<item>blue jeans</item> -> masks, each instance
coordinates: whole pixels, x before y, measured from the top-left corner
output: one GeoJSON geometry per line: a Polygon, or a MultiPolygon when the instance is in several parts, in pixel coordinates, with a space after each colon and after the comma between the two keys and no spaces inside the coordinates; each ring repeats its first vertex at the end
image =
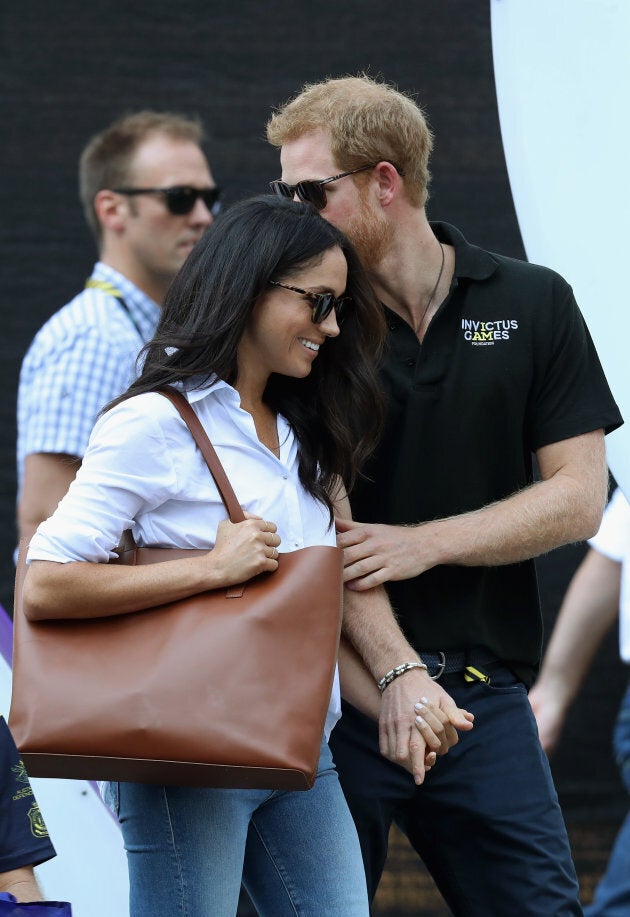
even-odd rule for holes
{"type": "Polygon", "coordinates": [[[357,826],[365,862],[370,896],[375,893],[386,857],[388,835],[392,820],[401,828],[426,865],[453,914],[465,917],[567,917],[581,914],[578,885],[567,836],[546,757],[542,751],[525,688],[506,668],[496,665],[488,667],[493,684],[465,683],[461,673],[444,676],[440,682],[457,703],[476,714],[474,730],[461,734],[459,743],[427,774],[424,784],[416,788],[407,772],[378,755],[378,735],[372,723],[352,708],[344,707],[344,715],[330,739],[342,785],[357,826]]]}
{"type": "Polygon", "coordinates": [[[242,880],[255,906],[262,917],[367,917],[369,912],[365,880],[357,834],[341,790],[328,745],[323,742],[316,782],[311,791],[295,792],[168,787],[129,783],[109,783],[106,790],[106,800],[119,817],[127,853],[130,878],[130,917],[235,917],[242,880]]]}
{"type": "MultiPolygon", "coordinates": [[[[586,917],[626,917],[630,912],[630,813],[628,813],[617,836],[610,856],[605,874],[596,888],[593,903],[584,910],[586,917]]],[[[630,794],[630,685],[622,700],[614,731],[614,745],[615,755],[625,787],[630,794]]]]}

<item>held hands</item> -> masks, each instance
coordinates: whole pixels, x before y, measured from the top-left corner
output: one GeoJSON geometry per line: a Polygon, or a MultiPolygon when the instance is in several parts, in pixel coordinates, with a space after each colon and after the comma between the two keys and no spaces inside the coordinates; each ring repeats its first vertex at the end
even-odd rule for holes
{"type": "Polygon", "coordinates": [[[450,696],[422,670],[412,670],[392,682],[383,692],[379,722],[379,740],[381,755],[404,767],[412,774],[417,785],[423,784],[426,772],[435,764],[438,755],[443,755],[459,741],[458,730],[467,731],[473,728],[474,715],[458,707],[450,696]]]}
{"type": "Polygon", "coordinates": [[[409,579],[438,564],[438,557],[433,555],[435,539],[430,538],[428,526],[397,526],[354,522],[347,519],[336,518],[337,544],[344,549],[344,581],[350,590],[364,591],[387,581],[409,579]]]}
{"type": "Polygon", "coordinates": [[[215,546],[206,556],[211,560],[213,573],[221,586],[229,586],[243,582],[263,572],[274,572],[278,567],[278,547],[281,541],[275,524],[245,512],[245,520],[237,524],[225,519],[218,526],[215,546]]]}

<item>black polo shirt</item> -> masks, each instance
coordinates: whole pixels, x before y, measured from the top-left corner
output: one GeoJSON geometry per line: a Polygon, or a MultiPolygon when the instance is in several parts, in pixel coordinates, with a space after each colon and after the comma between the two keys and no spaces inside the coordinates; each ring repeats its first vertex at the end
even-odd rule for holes
{"type": "MultiPolygon", "coordinates": [[[[450,293],[431,322],[422,345],[407,322],[386,308],[390,339],[382,373],[389,400],[388,417],[379,448],[364,470],[371,481],[360,481],[352,494],[353,517],[360,521],[408,525],[464,513],[513,494],[533,481],[532,453],[540,447],[603,427],[609,432],[623,423],[570,287],[555,271],[491,253],[469,244],[454,227],[439,223],[431,225],[437,237],[455,247],[455,271],[450,293]]],[[[388,592],[409,641],[420,651],[462,650],[475,646],[486,647],[507,663],[528,683],[533,679],[540,658],[542,627],[534,561],[498,567],[439,566],[411,580],[388,583],[388,592]]]]}

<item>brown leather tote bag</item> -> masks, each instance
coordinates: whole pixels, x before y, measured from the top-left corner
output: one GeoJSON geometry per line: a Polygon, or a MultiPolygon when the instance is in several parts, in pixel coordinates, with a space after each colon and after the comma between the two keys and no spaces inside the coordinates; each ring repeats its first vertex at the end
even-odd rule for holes
{"type": "MultiPolygon", "coordinates": [[[[173,785],[300,790],[313,786],[322,736],[333,681],[341,623],[343,551],[335,546],[315,546],[280,555],[278,570],[229,589],[215,590],[143,611],[99,619],[29,621],[21,600],[27,544],[21,544],[15,587],[13,687],[9,723],[28,773],[34,776],[132,781],[173,785]]],[[[169,386],[159,391],[171,400],[189,426],[215,480],[231,521],[242,521],[244,515],[211,444],[186,398],[169,386]]],[[[138,548],[129,539],[116,563],[157,563],[189,554],[185,549],[138,548]]]]}

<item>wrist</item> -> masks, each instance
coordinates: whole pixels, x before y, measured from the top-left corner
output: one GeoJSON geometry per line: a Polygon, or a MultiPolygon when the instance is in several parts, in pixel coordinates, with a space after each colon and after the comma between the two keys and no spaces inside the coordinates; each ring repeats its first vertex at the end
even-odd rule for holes
{"type": "Polygon", "coordinates": [[[221,565],[216,563],[213,553],[214,549],[205,554],[190,559],[196,563],[194,574],[191,578],[191,586],[194,586],[196,592],[203,592],[223,588],[229,585],[226,578],[225,572],[221,569],[221,565]]]}
{"type": "Polygon", "coordinates": [[[540,674],[534,685],[536,692],[544,696],[548,704],[553,706],[554,709],[563,715],[567,713],[577,693],[579,685],[569,683],[565,674],[561,672],[555,673],[551,670],[540,674]]]}
{"type": "Polygon", "coordinates": [[[386,688],[395,680],[410,671],[418,669],[428,673],[428,667],[422,662],[414,661],[399,664],[385,673],[382,678],[377,681],[377,685],[382,695],[386,688]]]}
{"type": "Polygon", "coordinates": [[[453,529],[452,519],[446,518],[422,524],[420,528],[424,529],[423,536],[423,544],[430,546],[430,555],[426,569],[446,564],[458,563],[457,553],[454,549],[456,542],[456,533],[453,529]]]}

